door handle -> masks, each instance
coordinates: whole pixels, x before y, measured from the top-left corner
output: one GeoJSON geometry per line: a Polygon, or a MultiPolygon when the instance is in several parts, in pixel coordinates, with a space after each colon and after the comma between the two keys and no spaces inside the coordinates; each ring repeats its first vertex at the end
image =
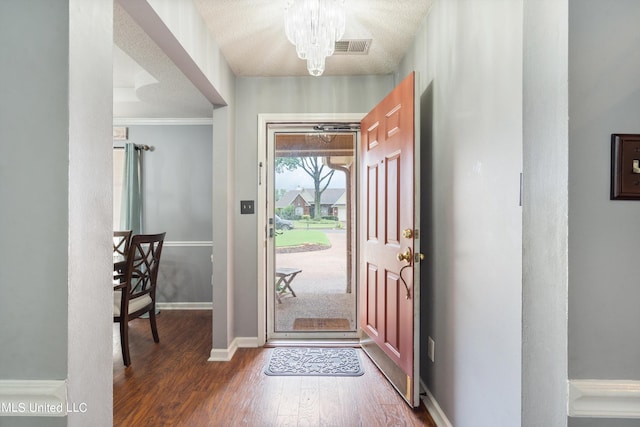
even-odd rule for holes
{"type": "Polygon", "coordinates": [[[398,261],[406,261],[408,264],[404,266],[400,269],[399,276],[406,290],[406,298],[407,300],[411,298],[411,292],[408,285],[402,276],[402,272],[407,268],[411,267],[414,260],[417,264],[424,259],[424,254],[420,253],[416,253],[414,258],[411,248],[409,246],[404,253],[401,252],[397,254],[398,261]]]}
{"type": "Polygon", "coordinates": [[[402,252],[397,254],[397,257],[398,261],[406,261],[409,263],[411,263],[413,256],[412,258],[412,253],[411,248],[407,248],[407,249],[403,254],[402,252]]]}
{"type": "Polygon", "coordinates": [[[408,285],[402,275],[403,271],[408,268],[412,266],[413,257],[412,255],[412,251],[409,246],[404,253],[401,252],[397,254],[398,261],[405,261],[408,263],[402,267],[399,272],[399,276],[406,290],[406,298],[408,301],[411,297],[411,292],[408,285]]]}

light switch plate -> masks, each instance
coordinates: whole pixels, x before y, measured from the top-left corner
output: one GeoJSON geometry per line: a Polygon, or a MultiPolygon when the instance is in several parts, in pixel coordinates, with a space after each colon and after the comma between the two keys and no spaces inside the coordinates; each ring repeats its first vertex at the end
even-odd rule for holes
{"type": "Polygon", "coordinates": [[[611,141],[611,185],[610,200],[640,200],[640,134],[612,134],[611,141]]]}
{"type": "Polygon", "coordinates": [[[254,201],[252,200],[245,200],[241,201],[241,214],[254,214],[254,201]]]}

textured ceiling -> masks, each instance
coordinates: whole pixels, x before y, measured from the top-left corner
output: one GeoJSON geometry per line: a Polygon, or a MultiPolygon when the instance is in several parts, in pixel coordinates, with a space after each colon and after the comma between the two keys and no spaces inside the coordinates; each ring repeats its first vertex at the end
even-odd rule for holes
{"type": "Polygon", "coordinates": [[[114,118],[211,118],[213,109],[211,104],[193,85],[150,38],[116,2],[114,2],[114,68],[113,72],[114,100],[114,118]]]}
{"type": "MultiPolygon", "coordinates": [[[[284,33],[284,12],[285,0],[194,0],[209,29],[235,74],[239,76],[282,76],[307,75],[306,62],[297,58],[294,47],[287,39],[284,33]]],[[[393,72],[408,48],[431,5],[431,0],[345,0],[346,29],[343,39],[373,39],[368,55],[337,55],[327,58],[324,75],[388,74],[393,72]]]]}
{"type": "MultiPolygon", "coordinates": [[[[114,1],[114,118],[154,118],[211,117],[212,107],[208,101],[178,69],[152,40],[118,4],[114,1]]],[[[284,33],[283,15],[285,0],[193,0],[234,73],[238,76],[307,76],[306,62],[297,58],[294,46],[289,43],[284,33]]],[[[346,28],[344,39],[372,39],[368,55],[335,55],[327,59],[324,76],[340,75],[388,74],[393,72],[404,55],[431,6],[432,0],[345,0],[346,28]]]]}

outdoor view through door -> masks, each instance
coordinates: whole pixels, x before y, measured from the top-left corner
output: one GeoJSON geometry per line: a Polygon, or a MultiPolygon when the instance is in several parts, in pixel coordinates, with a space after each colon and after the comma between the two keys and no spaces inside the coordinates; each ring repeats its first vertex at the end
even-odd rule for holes
{"type": "Polygon", "coordinates": [[[310,130],[309,132],[279,132],[275,133],[274,174],[274,240],[274,297],[273,301],[274,333],[289,336],[325,333],[355,332],[356,328],[356,293],[354,260],[355,236],[355,133],[327,133],[310,130]]]}

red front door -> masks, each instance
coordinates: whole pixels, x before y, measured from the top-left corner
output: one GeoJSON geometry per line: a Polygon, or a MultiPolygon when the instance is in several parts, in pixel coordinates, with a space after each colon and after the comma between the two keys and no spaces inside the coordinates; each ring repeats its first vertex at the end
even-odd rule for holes
{"type": "Polygon", "coordinates": [[[409,404],[415,406],[419,405],[417,350],[419,346],[418,336],[419,291],[413,276],[417,274],[417,267],[414,263],[415,252],[419,251],[416,226],[414,218],[416,199],[414,181],[416,177],[415,152],[415,114],[414,73],[413,72],[361,121],[361,189],[361,218],[360,247],[361,251],[359,299],[361,346],[383,371],[409,404]]]}

